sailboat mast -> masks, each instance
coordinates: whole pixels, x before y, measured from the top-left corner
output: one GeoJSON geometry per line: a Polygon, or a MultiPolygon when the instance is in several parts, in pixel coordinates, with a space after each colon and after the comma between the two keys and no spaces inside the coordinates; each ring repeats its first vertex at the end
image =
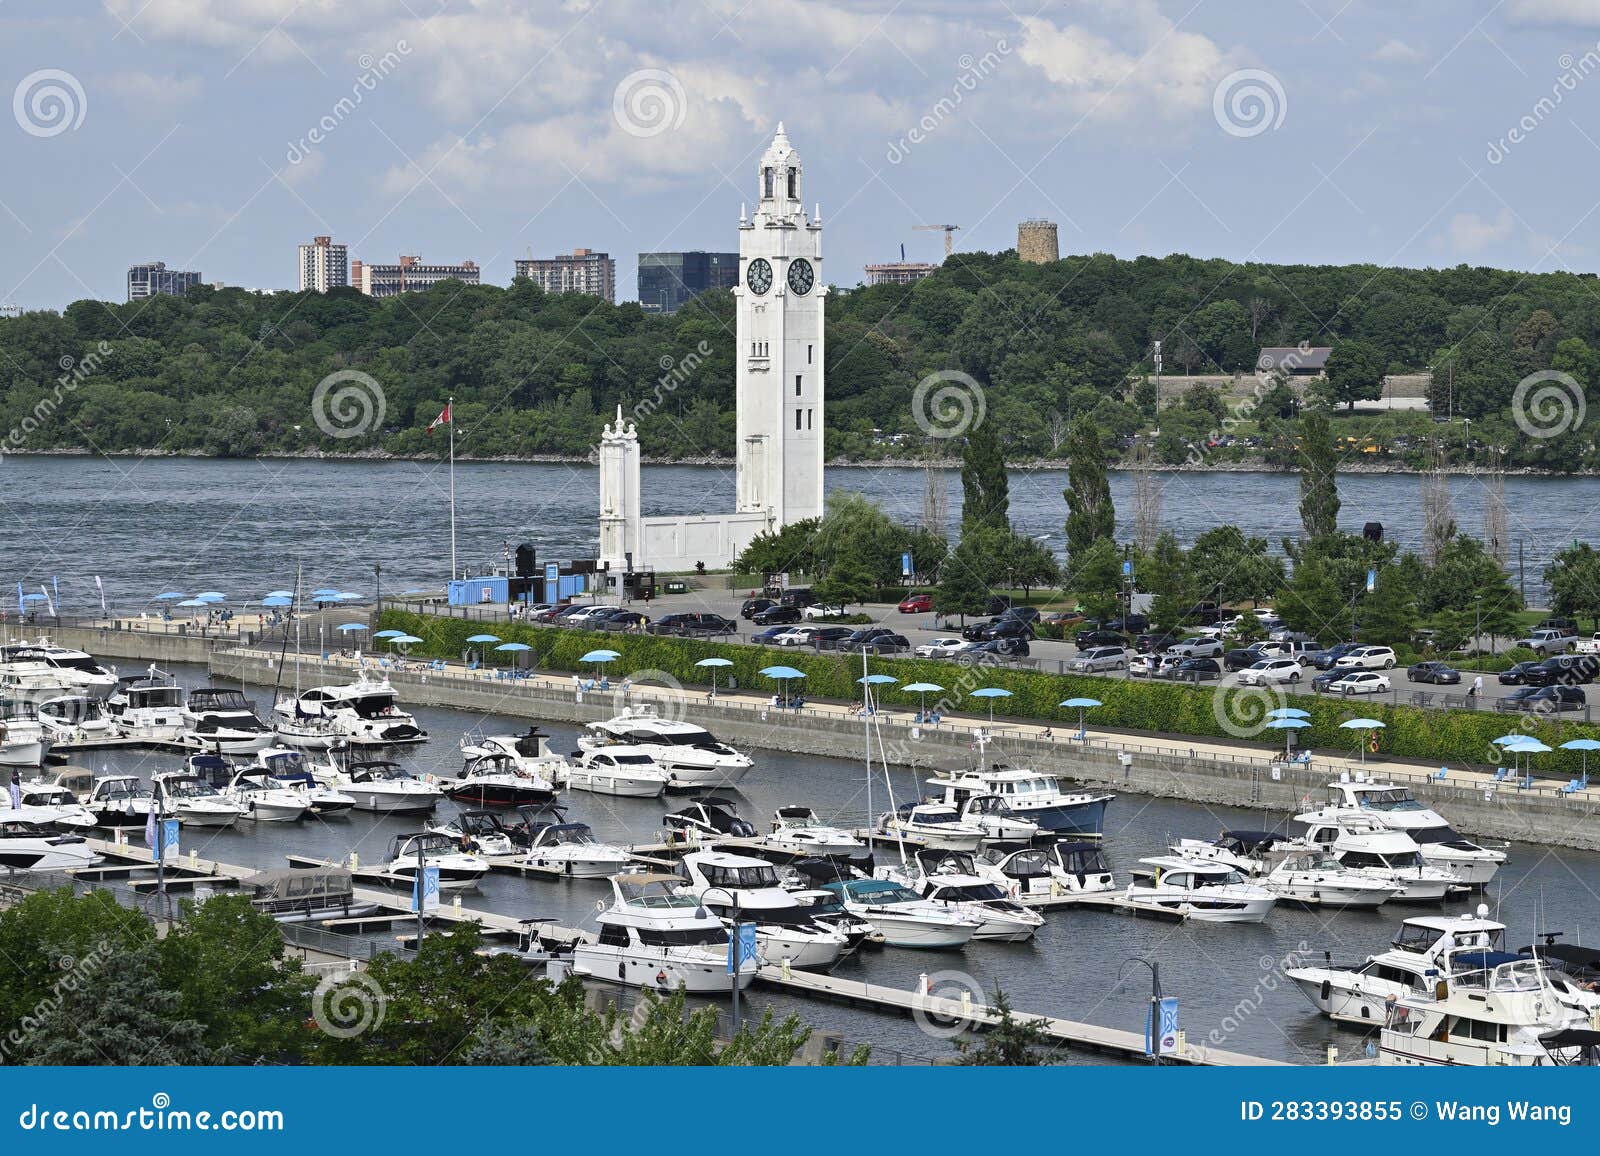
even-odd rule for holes
{"type": "Polygon", "coordinates": [[[453,582],[457,576],[456,509],[454,433],[453,395],[448,400],[447,406],[449,433],[449,471],[451,550],[451,570],[450,577],[453,582]]]}

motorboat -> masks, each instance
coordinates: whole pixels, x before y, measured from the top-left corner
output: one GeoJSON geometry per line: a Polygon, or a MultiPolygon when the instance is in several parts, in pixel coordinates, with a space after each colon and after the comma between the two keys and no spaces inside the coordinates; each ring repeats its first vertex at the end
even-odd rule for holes
{"type": "Polygon", "coordinates": [[[1452,872],[1426,864],[1416,843],[1403,831],[1387,828],[1362,813],[1349,809],[1319,811],[1296,816],[1294,821],[1308,824],[1307,843],[1331,853],[1349,871],[1401,887],[1393,902],[1439,903],[1448,895],[1464,888],[1452,872]]]}
{"type": "Polygon", "coordinates": [[[556,788],[549,780],[536,774],[523,771],[512,756],[499,752],[480,755],[467,764],[457,779],[447,781],[444,789],[447,796],[455,801],[480,806],[514,807],[552,802],[556,796],[556,788]]]}
{"type": "Polygon", "coordinates": [[[706,796],[695,799],[679,810],[664,816],[664,824],[671,832],[693,836],[702,842],[713,842],[719,838],[754,839],[757,835],[755,827],[738,815],[736,805],[732,800],[718,796],[706,796]]]}
{"type": "Polygon", "coordinates": [[[903,884],[892,880],[874,879],[841,880],[824,884],[822,889],[835,895],[846,911],[869,923],[889,946],[934,949],[953,949],[965,946],[981,926],[980,921],[942,904],[925,899],[903,884]]]}
{"type": "Polygon", "coordinates": [[[447,820],[433,822],[426,827],[427,831],[445,835],[456,840],[462,849],[481,856],[496,858],[513,856],[526,847],[526,833],[508,828],[497,812],[479,810],[463,812],[447,820]]]}
{"type": "Polygon", "coordinates": [[[301,791],[308,797],[313,815],[324,817],[346,814],[356,806],[355,798],[319,781],[310,768],[301,750],[284,747],[269,747],[257,753],[253,765],[265,771],[269,779],[275,784],[288,789],[301,791]]]}
{"type": "Polygon", "coordinates": [[[760,842],[770,851],[797,857],[809,856],[855,858],[869,853],[868,846],[847,830],[822,823],[812,808],[800,805],[790,805],[776,808],[769,833],[760,837],[760,842]]]}
{"type": "Polygon", "coordinates": [[[440,890],[464,890],[474,888],[491,867],[483,857],[463,851],[458,841],[440,833],[425,831],[397,835],[392,838],[387,854],[387,873],[414,881],[419,867],[437,868],[440,890]]]}
{"type": "Polygon", "coordinates": [[[753,766],[751,758],[717,739],[704,727],[682,720],[663,717],[652,703],[626,707],[611,719],[588,724],[585,735],[578,740],[582,749],[600,749],[609,744],[637,747],[649,754],[661,768],[673,777],[675,790],[711,787],[730,787],[738,783],[753,766]]]}
{"type": "Polygon", "coordinates": [[[65,695],[39,701],[36,709],[39,726],[53,748],[80,746],[103,746],[120,741],[121,737],[105,707],[103,700],[82,695],[65,695]]]}
{"type": "Polygon", "coordinates": [[[349,746],[343,727],[334,719],[323,716],[293,714],[287,715],[276,707],[271,721],[276,743],[282,746],[308,752],[325,752],[349,746]]]}
{"type": "Polygon", "coordinates": [[[1256,923],[1264,921],[1276,903],[1276,897],[1264,888],[1248,882],[1244,874],[1229,865],[1173,856],[1155,856],[1141,859],[1124,894],[1124,901],[1130,908],[1202,922],[1229,923],[1256,923]]]}
{"type": "Polygon", "coordinates": [[[431,813],[444,796],[443,790],[433,783],[418,778],[396,762],[382,760],[353,761],[342,767],[336,764],[318,764],[312,770],[318,782],[352,798],[355,809],[393,815],[431,813]]]}
{"type": "Polygon", "coordinates": [[[997,763],[984,767],[988,735],[980,730],[978,737],[978,766],[937,776],[927,781],[945,802],[958,808],[971,795],[999,795],[1015,816],[1033,821],[1042,831],[1060,835],[1098,836],[1102,833],[1106,808],[1115,797],[1113,793],[1086,791],[1064,791],[1054,777],[1028,769],[997,763]]]}
{"type": "Polygon", "coordinates": [[[511,761],[516,769],[529,776],[546,780],[557,788],[566,786],[571,766],[564,757],[550,748],[548,737],[531,725],[522,735],[485,735],[480,732],[472,732],[462,737],[459,746],[465,767],[481,757],[492,755],[503,756],[511,761]]]}
{"type": "Polygon", "coordinates": [[[387,679],[371,680],[364,671],[355,683],[313,687],[294,697],[280,700],[275,707],[275,718],[290,722],[305,719],[327,719],[352,746],[386,746],[424,742],[428,736],[412,716],[399,708],[396,693],[387,679]]]}
{"type": "Polygon", "coordinates": [[[172,815],[188,827],[229,828],[247,813],[242,804],[223,795],[209,779],[186,771],[162,771],[152,775],[152,793],[161,806],[163,815],[172,815]]]}
{"type": "Polygon", "coordinates": [[[1346,772],[1337,780],[1328,784],[1329,807],[1341,810],[1356,809],[1384,827],[1404,831],[1417,843],[1426,863],[1451,871],[1461,883],[1473,887],[1484,887],[1508,859],[1503,850],[1486,847],[1461,835],[1438,813],[1417,800],[1409,787],[1346,772]]]}
{"type": "Polygon", "coordinates": [[[0,767],[18,769],[37,769],[43,767],[50,752],[51,743],[38,718],[32,703],[26,700],[0,698],[0,767]]]}
{"type": "Polygon", "coordinates": [[[591,878],[606,877],[626,869],[636,860],[630,849],[599,841],[588,824],[573,822],[546,822],[527,825],[531,835],[528,847],[510,862],[512,866],[554,871],[569,878],[591,878]]]}
{"type": "Polygon", "coordinates": [[[10,871],[50,872],[90,866],[101,861],[101,857],[92,850],[83,836],[51,830],[47,819],[42,816],[30,818],[31,810],[0,810],[0,866],[10,871]]]}
{"type": "Polygon", "coordinates": [[[242,887],[249,889],[251,907],[281,923],[304,923],[343,918],[359,918],[375,913],[380,905],[355,897],[353,872],[341,867],[320,867],[265,870],[242,880],[242,887]]]}
{"type": "Polygon", "coordinates": [[[671,776],[656,763],[652,755],[642,747],[615,744],[576,752],[569,774],[568,789],[613,796],[646,798],[662,796],[672,783],[671,776]]]}
{"type": "Polygon", "coordinates": [[[1374,909],[1395,897],[1404,889],[1394,881],[1370,877],[1353,871],[1327,851],[1314,847],[1290,851],[1259,882],[1281,900],[1307,906],[1354,909],[1374,909]]]}
{"type": "Polygon", "coordinates": [[[1219,863],[1237,870],[1248,878],[1264,877],[1276,867],[1294,841],[1283,832],[1240,829],[1227,829],[1214,840],[1182,838],[1173,841],[1169,846],[1171,853],[1184,858],[1205,862],[1219,863]]]}
{"type": "Polygon", "coordinates": [[[206,687],[191,690],[182,709],[183,727],[181,742],[192,748],[217,754],[250,755],[274,744],[275,734],[255,713],[254,707],[241,691],[229,688],[206,687]]]}
{"type": "Polygon", "coordinates": [[[1030,842],[1041,836],[1041,829],[1033,820],[1016,815],[1004,796],[978,794],[967,797],[958,807],[958,821],[980,827],[985,833],[985,841],[1030,842]]]}
{"type": "MultiPolygon", "coordinates": [[[[67,832],[84,832],[96,827],[94,816],[79,800],[79,796],[65,784],[35,779],[17,784],[22,810],[29,812],[26,819],[67,832]]],[[[85,793],[92,788],[93,774],[78,768],[65,768],[57,774],[67,773],[72,780],[83,781],[85,793]]],[[[0,816],[24,818],[15,810],[0,804],[0,816]]],[[[9,803],[5,796],[0,794],[0,803],[9,803]]]]}
{"type": "Polygon", "coordinates": [[[1103,849],[1098,843],[1060,841],[1041,847],[1011,843],[995,843],[983,849],[973,861],[974,870],[980,876],[1003,887],[1009,896],[1024,905],[1047,906],[1082,895],[1106,895],[1118,890],[1113,874],[1106,862],[1103,849]]]}
{"type": "Polygon", "coordinates": [[[913,855],[914,867],[889,867],[880,869],[879,877],[903,882],[926,899],[979,922],[972,939],[1006,942],[1018,942],[1031,939],[1044,921],[1041,915],[1009,897],[1002,885],[978,875],[972,853],[924,847],[913,855]]]}
{"type": "Polygon", "coordinates": [[[153,810],[160,811],[150,791],[136,776],[109,774],[95,777],[90,793],[84,801],[85,806],[93,816],[96,826],[112,828],[144,828],[153,810]]]}
{"type": "Polygon", "coordinates": [[[836,892],[812,888],[790,890],[791,899],[816,922],[837,932],[844,937],[845,945],[840,958],[846,958],[857,951],[862,944],[874,938],[882,939],[872,924],[847,910],[836,892]]]}
{"type": "Polygon", "coordinates": [[[296,822],[312,811],[310,797],[303,787],[282,785],[274,780],[269,771],[258,765],[237,766],[221,756],[214,754],[195,754],[184,760],[188,772],[207,781],[227,798],[245,809],[241,817],[263,822],[296,822]]]}
{"type": "Polygon", "coordinates": [[[627,873],[612,876],[613,901],[596,916],[600,928],[594,940],[579,941],[573,949],[573,970],[576,975],[667,993],[681,989],[690,994],[728,993],[736,982],[741,990],[753,980],[759,964],[756,958],[741,957],[736,975],[731,967],[730,935],[722,919],[703,906],[695,896],[682,894],[678,875],[627,873]]]}
{"type": "Polygon", "coordinates": [[[114,690],[117,680],[115,668],[103,665],[88,653],[56,645],[42,639],[36,642],[12,642],[0,648],[0,687],[24,689],[39,695],[53,687],[57,693],[77,693],[103,699],[114,690]]]}
{"type": "Polygon", "coordinates": [[[174,678],[152,665],[144,674],[121,678],[105,703],[106,710],[118,734],[125,739],[148,743],[171,744],[181,741],[185,725],[183,714],[186,693],[174,678]]]}
{"type": "Polygon", "coordinates": [[[900,805],[894,812],[886,812],[878,818],[879,834],[905,840],[915,845],[957,850],[976,851],[987,837],[985,829],[974,823],[961,821],[956,806],[943,803],[909,803],[900,805]]]}
{"type": "Polygon", "coordinates": [[[734,922],[754,922],[759,953],[764,963],[788,963],[791,967],[806,970],[825,970],[835,965],[847,948],[847,937],[837,929],[821,924],[781,886],[776,868],[766,860],[718,851],[696,851],[682,857],[683,893],[697,897],[703,906],[721,916],[731,927],[734,922]]]}

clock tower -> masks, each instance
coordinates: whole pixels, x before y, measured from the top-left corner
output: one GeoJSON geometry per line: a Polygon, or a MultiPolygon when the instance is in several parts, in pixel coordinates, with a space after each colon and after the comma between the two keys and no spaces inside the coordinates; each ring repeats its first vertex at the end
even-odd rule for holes
{"type": "Polygon", "coordinates": [[[740,281],[733,291],[736,299],[737,509],[740,513],[765,512],[771,529],[823,514],[824,301],[827,291],[822,272],[820,208],[809,219],[803,209],[803,167],[781,124],[757,167],[757,207],[751,218],[740,209],[740,281]]]}

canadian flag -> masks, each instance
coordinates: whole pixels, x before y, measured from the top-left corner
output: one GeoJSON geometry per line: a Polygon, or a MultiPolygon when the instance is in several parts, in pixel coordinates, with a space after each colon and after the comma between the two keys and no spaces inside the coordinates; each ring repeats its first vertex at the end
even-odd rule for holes
{"type": "Polygon", "coordinates": [[[437,426],[452,423],[451,404],[447,403],[446,407],[432,423],[431,422],[426,431],[430,435],[437,426]]]}

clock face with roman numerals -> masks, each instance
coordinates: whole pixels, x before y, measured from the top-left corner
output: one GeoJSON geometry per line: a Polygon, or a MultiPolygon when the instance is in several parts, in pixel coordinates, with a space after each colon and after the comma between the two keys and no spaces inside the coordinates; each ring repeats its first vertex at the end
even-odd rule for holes
{"type": "Polygon", "coordinates": [[[812,289],[815,275],[811,265],[806,259],[795,259],[790,265],[788,270],[787,281],[790,290],[798,295],[804,295],[812,289]]]}
{"type": "Polygon", "coordinates": [[[747,285],[754,294],[763,295],[769,291],[773,282],[773,272],[770,264],[766,259],[758,258],[750,262],[747,269],[747,285]]]}

